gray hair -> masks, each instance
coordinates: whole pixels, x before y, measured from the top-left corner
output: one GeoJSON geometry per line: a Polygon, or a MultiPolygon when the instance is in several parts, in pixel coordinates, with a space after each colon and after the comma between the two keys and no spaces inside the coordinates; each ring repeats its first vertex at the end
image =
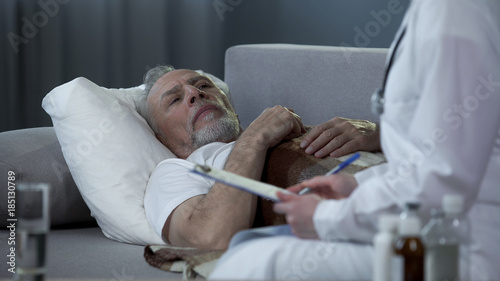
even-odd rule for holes
{"type": "Polygon", "coordinates": [[[151,90],[156,82],[165,74],[176,69],[170,65],[160,65],[147,71],[144,77],[144,83],[145,89],[142,91],[142,95],[139,102],[138,109],[139,113],[143,116],[153,131],[157,134],[162,134],[158,124],[152,115],[147,101],[151,90]]]}

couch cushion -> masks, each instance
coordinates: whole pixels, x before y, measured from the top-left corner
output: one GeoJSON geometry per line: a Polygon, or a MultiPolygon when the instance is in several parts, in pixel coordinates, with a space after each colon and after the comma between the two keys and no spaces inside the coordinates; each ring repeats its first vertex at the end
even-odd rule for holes
{"type": "MultiPolygon", "coordinates": [[[[22,182],[42,182],[50,184],[51,188],[50,195],[50,205],[51,225],[54,227],[68,224],[94,222],[94,219],[90,216],[90,212],[83,200],[70,173],[61,151],[61,148],[52,127],[44,127],[9,131],[0,133],[0,174],[4,175],[5,181],[9,172],[14,172],[13,184],[18,185],[22,182]]],[[[6,185],[0,193],[0,227],[4,228],[7,224],[8,212],[8,204],[6,204],[8,199],[8,189],[6,185]]]]}

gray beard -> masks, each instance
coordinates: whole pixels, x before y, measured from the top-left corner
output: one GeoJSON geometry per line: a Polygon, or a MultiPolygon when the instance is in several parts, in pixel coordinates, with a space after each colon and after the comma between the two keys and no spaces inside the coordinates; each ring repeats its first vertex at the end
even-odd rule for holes
{"type": "Polygon", "coordinates": [[[240,132],[239,122],[236,117],[232,118],[231,114],[226,114],[217,120],[217,122],[206,126],[200,130],[196,132],[194,132],[191,138],[192,143],[193,151],[207,144],[215,142],[223,142],[227,143],[236,140],[240,132]]]}

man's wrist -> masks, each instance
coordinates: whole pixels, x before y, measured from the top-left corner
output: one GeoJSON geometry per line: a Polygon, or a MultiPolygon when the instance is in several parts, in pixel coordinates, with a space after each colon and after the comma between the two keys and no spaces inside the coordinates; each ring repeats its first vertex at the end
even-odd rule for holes
{"type": "Polygon", "coordinates": [[[266,151],[270,147],[267,143],[266,138],[261,134],[245,134],[245,131],[236,142],[235,146],[237,146],[241,149],[248,150],[256,153],[266,151]]]}

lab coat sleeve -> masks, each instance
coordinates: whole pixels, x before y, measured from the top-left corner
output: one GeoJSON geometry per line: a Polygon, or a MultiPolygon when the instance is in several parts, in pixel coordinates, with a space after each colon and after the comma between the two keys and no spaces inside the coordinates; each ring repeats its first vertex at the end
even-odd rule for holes
{"type": "Polygon", "coordinates": [[[316,230],[321,239],[329,241],[346,239],[370,242],[376,230],[377,219],[380,214],[400,211],[405,202],[421,202],[421,214],[427,215],[431,208],[440,207],[443,194],[462,194],[465,198],[466,210],[476,199],[500,125],[500,50],[497,43],[491,38],[500,38],[497,21],[489,21],[488,15],[475,6],[447,0],[439,1],[421,1],[408,22],[408,28],[404,46],[394,66],[395,72],[389,77],[386,95],[385,112],[381,119],[381,133],[382,143],[388,162],[365,171],[357,175],[358,187],[349,198],[341,200],[325,200],[318,205],[313,218],[316,230]]]}

